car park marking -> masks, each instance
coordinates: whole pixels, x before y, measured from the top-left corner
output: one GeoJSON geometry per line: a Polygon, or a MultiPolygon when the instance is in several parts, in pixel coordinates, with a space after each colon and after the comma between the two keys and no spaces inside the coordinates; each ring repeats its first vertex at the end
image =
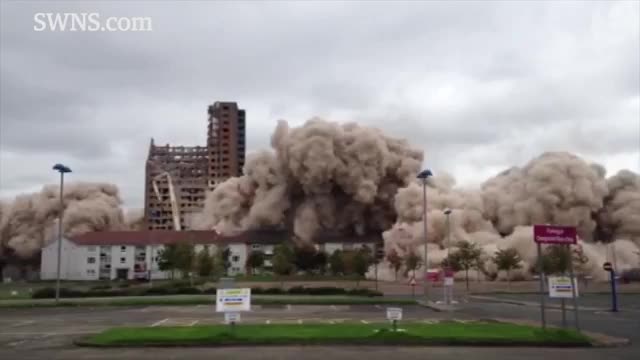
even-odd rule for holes
{"type": "Polygon", "coordinates": [[[155,327],[160,325],[168,321],[169,319],[170,318],[166,318],[164,319],[159,321],[152,324],[151,327],[155,327]]]}

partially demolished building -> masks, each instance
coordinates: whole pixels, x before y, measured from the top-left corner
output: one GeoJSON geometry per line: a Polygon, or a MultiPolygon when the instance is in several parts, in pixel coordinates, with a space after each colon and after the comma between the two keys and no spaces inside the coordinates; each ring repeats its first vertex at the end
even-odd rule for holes
{"type": "Polygon", "coordinates": [[[145,225],[148,230],[189,230],[189,216],[202,208],[206,193],[228,178],[241,175],[245,160],[246,144],[245,122],[246,118],[245,110],[239,108],[236,102],[216,102],[208,108],[208,133],[206,146],[157,146],[151,138],[145,173],[145,225]]]}

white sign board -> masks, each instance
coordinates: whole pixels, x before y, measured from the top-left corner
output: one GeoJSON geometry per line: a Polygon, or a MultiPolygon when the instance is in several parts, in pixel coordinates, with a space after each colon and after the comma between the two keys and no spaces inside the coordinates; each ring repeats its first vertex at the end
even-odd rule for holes
{"type": "Polygon", "coordinates": [[[228,312],[251,311],[251,288],[241,288],[239,289],[217,289],[216,296],[216,312],[228,312]]]}
{"type": "Polygon", "coordinates": [[[225,323],[228,324],[235,323],[239,323],[240,321],[240,313],[236,312],[225,312],[225,323]]]}
{"type": "MultiPolygon", "coordinates": [[[[570,277],[562,276],[558,276],[554,277],[548,277],[549,287],[549,296],[552,298],[572,298],[572,282],[570,277]]],[[[576,290],[575,288],[576,298],[578,295],[578,288],[576,282],[576,290]]]]}
{"type": "Polygon", "coordinates": [[[402,308],[387,308],[387,319],[392,321],[393,320],[401,320],[402,318],[402,308]]]}
{"type": "Polygon", "coordinates": [[[445,277],[444,284],[446,286],[453,286],[454,284],[454,278],[452,277],[445,277]]]}

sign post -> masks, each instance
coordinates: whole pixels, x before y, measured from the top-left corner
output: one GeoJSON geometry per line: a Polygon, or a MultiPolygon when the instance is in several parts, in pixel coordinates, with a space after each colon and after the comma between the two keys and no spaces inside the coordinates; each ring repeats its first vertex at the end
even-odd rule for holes
{"type": "Polygon", "coordinates": [[[387,308],[387,319],[391,321],[392,322],[393,332],[397,331],[397,321],[402,319],[402,308],[387,308]]]}
{"type": "Polygon", "coordinates": [[[615,275],[615,271],[611,263],[606,261],[603,265],[603,269],[608,272],[610,273],[611,294],[612,296],[612,312],[618,312],[617,297],[616,282],[615,275]]]}
{"type": "Polygon", "coordinates": [[[444,286],[445,304],[447,305],[451,305],[453,298],[454,275],[453,271],[449,268],[448,267],[444,269],[444,286]]]}
{"type": "MultiPolygon", "coordinates": [[[[541,301],[541,309],[542,327],[546,329],[544,289],[544,272],[541,247],[541,244],[551,244],[566,245],[569,249],[569,267],[571,287],[571,291],[573,300],[576,329],[579,331],[578,304],[576,288],[576,283],[573,270],[573,261],[569,245],[577,243],[577,232],[575,227],[551,225],[534,225],[533,229],[534,233],[534,240],[537,244],[538,260],[539,273],[540,277],[541,301]]],[[[551,278],[549,282],[551,293],[551,278]]]]}
{"type": "Polygon", "coordinates": [[[562,322],[563,327],[566,327],[566,306],[565,299],[576,297],[578,297],[578,290],[575,286],[578,284],[571,280],[573,279],[571,277],[563,276],[557,276],[553,277],[549,277],[549,296],[552,298],[561,298],[562,322]]]}
{"type": "Polygon", "coordinates": [[[225,323],[231,325],[231,329],[234,329],[236,323],[240,322],[240,312],[245,311],[251,311],[251,288],[240,288],[238,289],[217,289],[216,294],[216,312],[223,312],[225,317],[225,323]]]}
{"type": "Polygon", "coordinates": [[[409,284],[411,286],[412,290],[412,298],[415,298],[415,290],[416,282],[415,277],[412,277],[409,284]]]}

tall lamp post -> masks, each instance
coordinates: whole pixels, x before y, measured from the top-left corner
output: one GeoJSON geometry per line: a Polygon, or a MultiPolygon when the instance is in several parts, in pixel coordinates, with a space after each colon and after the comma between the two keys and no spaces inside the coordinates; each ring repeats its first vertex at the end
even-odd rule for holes
{"type": "Polygon", "coordinates": [[[427,181],[429,177],[434,176],[430,169],[425,169],[418,174],[417,178],[421,180],[423,185],[423,212],[424,234],[424,260],[423,258],[424,266],[424,296],[428,302],[428,268],[427,231],[427,200],[426,191],[427,181]]]}
{"type": "MultiPolygon", "coordinates": [[[[443,270],[445,279],[447,278],[450,266],[449,262],[450,258],[449,259],[450,237],[450,215],[452,210],[448,208],[443,212],[446,216],[446,226],[447,230],[446,245],[445,243],[446,249],[446,260],[447,258],[446,266],[443,270]]],[[[445,300],[445,304],[450,305],[452,298],[452,286],[446,283],[444,287],[443,285],[445,300]]]]}
{"type": "Polygon", "coordinates": [[[65,173],[70,173],[72,169],[62,164],[57,164],[53,166],[53,170],[59,171],[60,175],[60,211],[58,219],[58,229],[57,264],[56,289],[55,300],[57,304],[59,302],[60,292],[60,284],[61,262],[62,238],[62,219],[64,208],[63,196],[64,176],[65,173]]]}

